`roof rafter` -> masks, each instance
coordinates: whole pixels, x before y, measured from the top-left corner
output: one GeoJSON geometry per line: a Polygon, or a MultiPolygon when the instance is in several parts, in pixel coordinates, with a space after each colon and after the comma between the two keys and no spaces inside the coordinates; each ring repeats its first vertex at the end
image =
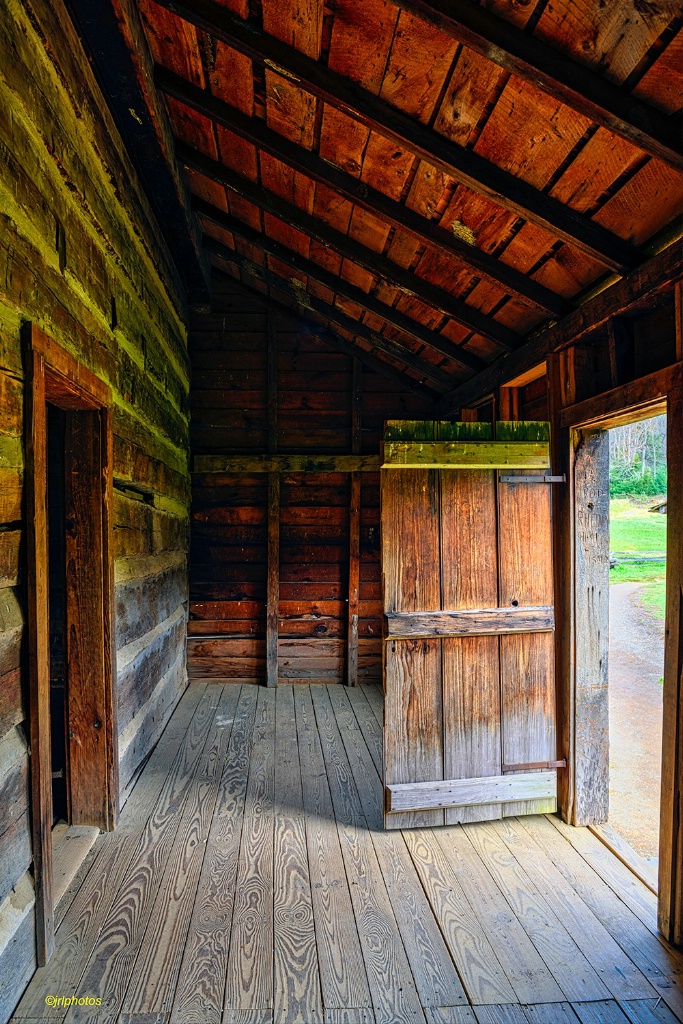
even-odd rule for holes
{"type": "Polygon", "coordinates": [[[528,34],[486,8],[468,0],[389,0],[392,4],[429,22],[450,37],[641,149],[677,168],[683,165],[680,118],[672,117],[627,93],[611,82],[540,39],[528,34]]]}
{"type": "Polygon", "coordinates": [[[176,147],[176,153],[180,162],[196,169],[261,209],[277,217],[376,276],[397,286],[410,296],[416,297],[442,314],[451,318],[466,328],[511,351],[522,343],[522,337],[514,331],[444,290],[367,247],[241,175],[180,142],[176,147]]]}
{"type": "Polygon", "coordinates": [[[365,311],[380,317],[390,326],[412,337],[417,341],[425,345],[468,368],[477,372],[485,368],[487,364],[477,356],[367,293],[358,287],[326,270],[309,259],[290,249],[283,244],[257,231],[202,200],[194,198],[194,210],[202,216],[286,264],[299,273],[345,298],[359,306],[365,311]]]}
{"type": "Polygon", "coordinates": [[[544,360],[550,353],[571,345],[612,318],[628,311],[641,300],[678,281],[683,274],[680,256],[680,240],[677,240],[624,278],[593,297],[558,323],[537,335],[515,353],[498,358],[485,370],[460,385],[441,400],[436,409],[436,415],[447,418],[544,360]]]}
{"type": "Polygon", "coordinates": [[[260,119],[249,117],[225,102],[157,64],[155,71],[155,83],[162,92],[183,103],[314,181],[324,185],[361,208],[383,219],[396,228],[407,231],[421,243],[462,262],[488,277],[506,290],[528,300],[556,317],[563,316],[570,306],[564,298],[476,246],[471,244],[407,206],[390,198],[383,193],[276,132],[260,119]]]}
{"type": "Polygon", "coordinates": [[[100,0],[96,5],[86,0],[69,0],[70,11],[89,53],[93,66],[132,161],[138,173],[192,308],[205,308],[210,300],[209,268],[204,263],[198,232],[191,216],[185,185],[174,165],[171,132],[163,103],[157,98],[143,69],[148,65],[151,73],[152,61],[147,49],[137,6],[120,0],[100,0]],[[127,36],[134,39],[134,53],[127,36]]]}
{"type": "Polygon", "coordinates": [[[638,249],[588,218],[471,151],[461,147],[344,77],[248,23],[234,17],[223,7],[211,0],[154,0],[160,5],[276,73],[281,75],[369,128],[391,139],[399,146],[431,164],[467,187],[488,197],[497,204],[536,224],[608,267],[622,273],[643,262],[644,256],[638,249]]]}
{"type": "Polygon", "coordinates": [[[398,343],[385,337],[326,302],[313,296],[275,272],[259,266],[252,261],[212,238],[205,236],[205,247],[208,252],[236,265],[252,275],[279,289],[296,303],[298,307],[321,315],[333,325],[349,332],[371,344],[376,350],[401,363],[415,372],[424,380],[431,380],[432,388],[442,395],[451,388],[453,379],[449,374],[424,360],[398,343]]]}

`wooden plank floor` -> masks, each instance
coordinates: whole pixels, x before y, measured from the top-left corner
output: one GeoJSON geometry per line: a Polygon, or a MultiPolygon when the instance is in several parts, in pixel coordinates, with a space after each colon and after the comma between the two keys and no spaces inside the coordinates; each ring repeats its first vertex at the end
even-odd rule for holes
{"type": "Polygon", "coordinates": [[[374,687],[284,685],[274,689],[196,681],[187,691],[126,804],[118,831],[101,837],[59,908],[56,952],[50,964],[35,974],[12,1020],[148,1024],[596,1024],[665,1024],[683,1019],[683,955],[666,946],[656,933],[656,899],[589,830],[569,828],[552,816],[521,817],[481,824],[389,832],[381,831],[381,693],[374,687]],[[101,999],[100,1006],[54,1004],[56,996],[101,999]]]}

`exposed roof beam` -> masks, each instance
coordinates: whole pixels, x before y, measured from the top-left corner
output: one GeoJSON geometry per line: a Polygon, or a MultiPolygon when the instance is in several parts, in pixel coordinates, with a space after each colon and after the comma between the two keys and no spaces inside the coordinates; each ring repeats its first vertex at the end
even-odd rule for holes
{"type": "Polygon", "coordinates": [[[509,350],[513,350],[522,343],[520,335],[449,293],[365,246],[248,179],[180,142],[176,148],[179,160],[188,166],[193,167],[261,209],[277,217],[376,276],[394,284],[410,296],[414,296],[468,329],[509,350]]]}
{"type": "Polygon", "coordinates": [[[555,325],[531,340],[515,353],[498,358],[485,370],[456,388],[437,405],[436,415],[448,418],[545,359],[550,353],[573,344],[590,332],[602,326],[610,319],[626,312],[638,303],[681,278],[683,273],[680,256],[680,241],[676,241],[626,277],[592,298],[555,325]]]}
{"type": "Polygon", "coordinates": [[[196,211],[202,216],[286,264],[299,273],[354,303],[366,311],[380,317],[392,327],[412,337],[419,342],[472,370],[481,371],[487,364],[477,356],[367,293],[358,287],[318,265],[314,262],[200,199],[195,198],[194,205],[196,211]]]}
{"type": "Polygon", "coordinates": [[[467,0],[389,0],[395,5],[429,22],[446,34],[479,54],[641,149],[677,168],[683,165],[680,117],[670,116],[622,90],[616,85],[540,39],[528,34],[486,8],[467,0]]]}
{"type": "Polygon", "coordinates": [[[513,268],[401,203],[394,201],[383,193],[274,131],[263,120],[249,117],[205,90],[195,86],[157,64],[155,71],[155,82],[162,91],[231,131],[312,180],[321,183],[361,208],[383,219],[395,228],[408,231],[420,244],[429,246],[450,257],[454,257],[499,284],[502,288],[531,302],[556,317],[565,315],[570,307],[564,298],[513,268]]]}
{"type": "Polygon", "coordinates": [[[333,325],[347,331],[371,344],[376,350],[401,363],[418,374],[421,380],[432,381],[431,386],[442,395],[449,390],[452,384],[452,376],[439,368],[421,359],[398,343],[377,333],[361,322],[352,318],[335,307],[312,295],[273,271],[259,266],[240,254],[210,237],[205,237],[204,242],[206,250],[229,262],[233,262],[247,273],[262,280],[288,296],[298,307],[321,315],[333,325]]]}
{"type": "Polygon", "coordinates": [[[233,16],[222,6],[209,0],[156,0],[159,4],[264,66],[298,84],[307,91],[373,130],[378,132],[473,190],[485,195],[499,205],[538,225],[605,265],[621,273],[641,263],[645,259],[639,250],[593,221],[469,150],[462,148],[353,82],[248,23],[233,16]]]}
{"type": "Polygon", "coordinates": [[[188,303],[194,308],[204,308],[210,301],[209,267],[204,263],[197,226],[192,217],[185,185],[175,165],[172,147],[172,135],[164,107],[157,98],[152,83],[152,59],[148,52],[137,6],[118,0],[69,0],[69,7],[98,79],[156,218],[178,273],[187,292],[188,303]]]}

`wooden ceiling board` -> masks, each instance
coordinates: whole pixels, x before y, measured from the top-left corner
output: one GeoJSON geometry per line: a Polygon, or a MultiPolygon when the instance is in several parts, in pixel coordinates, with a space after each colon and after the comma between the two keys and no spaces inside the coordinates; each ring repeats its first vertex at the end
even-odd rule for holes
{"type": "Polygon", "coordinates": [[[395,143],[376,132],[371,132],[367,144],[363,158],[361,179],[374,188],[395,200],[400,199],[415,160],[413,154],[399,147],[395,143]]]}
{"type": "Polygon", "coordinates": [[[315,59],[320,55],[323,20],[324,0],[262,0],[262,16],[264,30],[282,41],[315,59]]]}
{"type": "Polygon", "coordinates": [[[341,168],[349,175],[359,178],[362,170],[363,156],[371,131],[354,119],[325,104],[322,120],[318,152],[321,157],[341,168]]]}
{"type": "Polygon", "coordinates": [[[259,208],[246,199],[228,191],[228,212],[233,216],[255,230],[259,231],[263,231],[263,213],[259,208]]]}
{"type": "Polygon", "coordinates": [[[176,100],[172,98],[167,98],[167,102],[169,113],[176,138],[198,150],[213,159],[217,159],[218,155],[216,137],[213,124],[209,119],[176,100]]]}
{"type": "Polygon", "coordinates": [[[367,292],[371,292],[375,278],[371,273],[360,267],[347,258],[343,258],[340,275],[343,279],[367,292]]]}
{"type": "Polygon", "coordinates": [[[249,12],[249,0],[214,0],[218,5],[224,7],[232,13],[243,19],[247,19],[249,12]]]}
{"type": "Polygon", "coordinates": [[[313,142],[317,102],[314,96],[292,83],[282,76],[266,68],[265,72],[267,124],[274,130],[304,148],[311,149],[313,142]]]}
{"type": "Polygon", "coordinates": [[[444,172],[425,161],[420,159],[404,205],[428,219],[432,220],[437,218],[439,207],[449,186],[453,184],[453,180],[447,176],[444,172]]]}
{"type": "Polygon", "coordinates": [[[494,95],[502,77],[506,82],[508,75],[500,67],[466,47],[462,47],[438,113],[433,125],[434,129],[459,145],[467,146],[489,102],[494,95]]]}
{"type": "Polygon", "coordinates": [[[440,225],[451,232],[454,226],[468,229],[468,237],[473,238],[475,246],[489,253],[493,253],[503,241],[511,236],[514,227],[520,219],[512,211],[505,211],[486,197],[481,195],[462,185],[458,185],[447,207],[440,220],[440,225]]]}
{"type": "Polygon", "coordinates": [[[605,3],[597,3],[593,0],[572,0],[566,3],[548,3],[537,24],[533,34],[570,56],[579,63],[590,66],[612,81],[621,84],[637,66],[650,47],[680,12],[679,0],[611,0],[605,3]]]}
{"type": "Polygon", "coordinates": [[[199,34],[196,28],[150,0],[139,0],[141,13],[152,55],[155,61],[201,88],[206,88],[206,82],[199,45],[199,34]]]}
{"type": "Polygon", "coordinates": [[[580,253],[573,250],[568,246],[562,245],[532,276],[537,280],[569,299],[604,274],[604,267],[580,253]]]}
{"type": "Polygon", "coordinates": [[[313,182],[305,176],[261,150],[259,160],[261,183],[265,189],[286,200],[293,205],[308,213],[312,212],[314,204],[314,195],[315,187],[313,182]]]}
{"type": "Polygon", "coordinates": [[[337,0],[328,55],[328,67],[348,77],[376,95],[380,90],[399,12],[388,0],[337,0]]]}
{"type": "Polygon", "coordinates": [[[458,44],[428,23],[405,12],[401,12],[396,26],[383,80],[380,91],[381,98],[426,124],[430,122],[435,105],[443,87],[458,49],[458,44]]]}
{"type": "Polygon", "coordinates": [[[316,217],[340,232],[347,233],[354,208],[353,204],[325,185],[318,183],[315,192],[313,212],[316,217]]]}
{"type": "Polygon", "coordinates": [[[499,17],[522,29],[526,27],[529,20],[539,5],[536,0],[493,0],[479,0],[480,3],[499,17]]]}
{"type": "Polygon", "coordinates": [[[681,81],[683,66],[683,30],[681,28],[633,90],[635,96],[668,113],[673,113],[680,110],[683,100],[683,90],[681,81]]]}
{"type": "Polygon", "coordinates": [[[643,160],[643,152],[624,140],[616,137],[603,128],[598,128],[549,192],[553,197],[583,213],[592,214],[602,196],[620,177],[628,172],[643,160]]]}
{"type": "Polygon", "coordinates": [[[222,126],[216,124],[216,134],[221,162],[229,168],[243,175],[253,181],[258,180],[259,168],[257,151],[255,146],[222,126]]]}
{"type": "Polygon", "coordinates": [[[476,153],[539,189],[543,189],[589,128],[590,121],[511,75],[474,147],[476,153]]]}
{"type": "Polygon", "coordinates": [[[641,244],[681,213],[683,193],[681,175],[672,168],[654,158],[646,163],[601,209],[593,218],[616,234],[637,244],[641,244]]]}
{"type": "Polygon", "coordinates": [[[340,255],[321,243],[315,240],[311,240],[310,246],[309,257],[314,263],[336,275],[339,276],[342,262],[342,258],[340,255]]]}
{"type": "Polygon", "coordinates": [[[187,168],[186,173],[187,179],[192,193],[196,195],[227,213],[229,209],[225,188],[218,183],[192,168],[187,168]]]}
{"type": "Polygon", "coordinates": [[[359,207],[354,207],[348,231],[349,236],[374,251],[379,253],[383,252],[391,227],[382,219],[359,207]]]}
{"type": "Polygon", "coordinates": [[[394,233],[386,252],[387,257],[393,262],[406,269],[410,267],[416,257],[418,251],[421,247],[413,234],[397,229],[394,233]]]}
{"type": "Polygon", "coordinates": [[[253,66],[251,59],[217,39],[214,45],[214,54],[213,65],[209,73],[209,82],[211,93],[248,116],[252,116],[254,112],[254,89],[253,66]]]}
{"type": "Polygon", "coordinates": [[[285,245],[290,249],[303,256],[308,257],[310,248],[310,240],[308,236],[268,213],[263,213],[263,231],[272,239],[285,245]]]}

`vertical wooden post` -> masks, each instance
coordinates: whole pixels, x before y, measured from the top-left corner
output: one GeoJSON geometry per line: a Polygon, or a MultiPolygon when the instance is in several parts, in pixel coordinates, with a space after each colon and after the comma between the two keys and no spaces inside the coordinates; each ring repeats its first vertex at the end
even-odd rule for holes
{"type": "Polygon", "coordinates": [[[25,334],[26,354],[26,500],[28,560],[27,601],[29,692],[29,723],[31,768],[33,860],[36,901],[36,933],[38,966],[45,966],[54,951],[54,916],[52,886],[52,799],[49,659],[47,509],[46,491],[47,467],[45,376],[44,356],[32,348],[30,326],[25,334]]]}
{"type": "MultiPolygon", "coordinates": [[[[278,472],[269,472],[268,477],[267,548],[266,639],[266,686],[278,686],[278,629],[279,607],[279,535],[280,513],[280,477],[278,472]]],[[[267,406],[268,428],[268,454],[274,454],[277,450],[277,349],[275,313],[269,309],[268,314],[267,359],[267,406]]]]}
{"type": "MultiPolygon", "coordinates": [[[[349,565],[348,588],[346,682],[350,686],[356,686],[358,682],[358,634],[360,571],[360,516],[361,494],[361,474],[356,472],[351,474],[350,487],[349,532],[349,565]]],[[[362,445],[362,364],[355,357],[352,362],[352,454],[360,454],[362,445]]]]}
{"type": "Polygon", "coordinates": [[[677,388],[668,397],[667,426],[668,492],[665,657],[664,672],[662,774],[660,836],[658,927],[672,944],[683,943],[683,545],[683,390],[677,388]]]}
{"type": "Polygon", "coordinates": [[[561,397],[564,390],[561,378],[566,369],[564,354],[555,353],[549,356],[547,363],[549,387],[549,416],[551,424],[551,470],[553,475],[566,475],[566,484],[552,487],[551,496],[552,504],[555,629],[555,666],[557,733],[557,758],[566,760],[569,770],[558,771],[558,809],[566,822],[571,820],[574,797],[574,734],[573,730],[574,716],[573,660],[572,629],[572,514],[573,486],[569,429],[560,427],[561,397]]]}
{"type": "Polygon", "coordinates": [[[100,420],[102,508],[102,544],[106,554],[102,563],[102,585],[105,659],[103,668],[104,672],[105,735],[107,754],[108,795],[107,804],[107,830],[113,830],[118,823],[119,809],[118,705],[114,695],[114,681],[117,677],[116,660],[116,647],[114,633],[115,581],[113,566],[113,468],[114,464],[113,445],[113,418],[111,406],[104,406],[99,411],[100,420]]]}

